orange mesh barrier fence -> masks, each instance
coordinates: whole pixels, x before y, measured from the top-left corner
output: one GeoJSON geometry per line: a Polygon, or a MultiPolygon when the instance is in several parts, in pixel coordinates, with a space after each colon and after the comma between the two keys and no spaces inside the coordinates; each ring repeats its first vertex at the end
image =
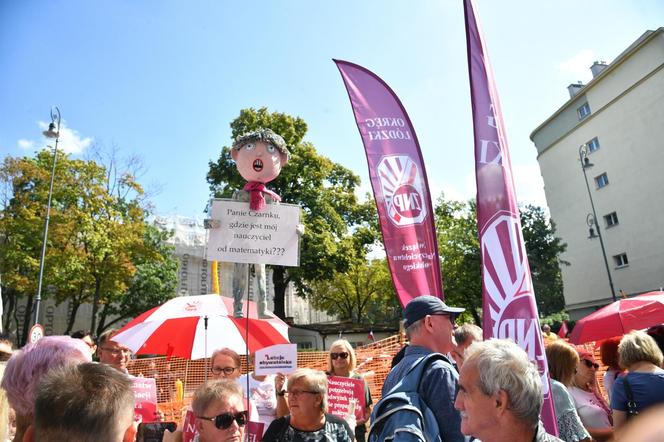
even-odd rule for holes
{"type": "MultiPolygon", "coordinates": [[[[205,359],[193,360],[177,358],[156,357],[152,358],[135,359],[129,362],[128,368],[130,375],[154,378],[156,380],[158,408],[164,414],[164,420],[177,422],[181,424],[194,392],[205,380],[205,359]]],[[[404,343],[399,334],[356,349],[357,361],[357,372],[363,375],[369,385],[374,403],[379,400],[383,383],[390,370],[391,360],[404,343]]],[[[298,352],[298,367],[305,367],[324,371],[328,369],[328,351],[319,351],[317,352],[298,352]]],[[[248,373],[246,357],[242,355],[241,373],[248,373]]],[[[208,362],[208,371],[210,366],[208,362]]]]}

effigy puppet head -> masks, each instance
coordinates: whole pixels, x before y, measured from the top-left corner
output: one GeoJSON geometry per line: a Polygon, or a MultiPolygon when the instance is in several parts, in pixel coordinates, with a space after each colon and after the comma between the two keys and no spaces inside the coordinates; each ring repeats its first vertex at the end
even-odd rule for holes
{"type": "Polygon", "coordinates": [[[255,182],[266,183],[275,179],[280,174],[282,167],[289,161],[290,154],[282,137],[269,129],[261,129],[247,133],[237,137],[231,149],[231,156],[234,161],[239,172],[243,178],[249,182],[255,182]]]}

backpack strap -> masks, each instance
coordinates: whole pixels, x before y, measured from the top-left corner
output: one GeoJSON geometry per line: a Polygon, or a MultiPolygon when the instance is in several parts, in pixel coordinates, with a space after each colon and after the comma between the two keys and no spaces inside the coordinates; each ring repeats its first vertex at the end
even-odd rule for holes
{"type": "Polygon", "coordinates": [[[386,395],[396,391],[419,391],[423,374],[430,364],[437,360],[442,360],[451,364],[448,358],[439,353],[430,353],[430,354],[423,356],[416,360],[414,364],[408,369],[401,379],[386,395]]]}

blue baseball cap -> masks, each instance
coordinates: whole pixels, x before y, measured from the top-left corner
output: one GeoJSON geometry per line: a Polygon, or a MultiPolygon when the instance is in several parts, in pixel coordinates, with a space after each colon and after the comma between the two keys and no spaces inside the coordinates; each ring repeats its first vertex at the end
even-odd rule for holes
{"type": "Polygon", "coordinates": [[[404,327],[407,328],[414,323],[428,315],[450,314],[450,315],[454,316],[465,311],[465,308],[449,307],[439,298],[430,295],[422,295],[414,298],[407,304],[403,312],[404,323],[404,327]]]}

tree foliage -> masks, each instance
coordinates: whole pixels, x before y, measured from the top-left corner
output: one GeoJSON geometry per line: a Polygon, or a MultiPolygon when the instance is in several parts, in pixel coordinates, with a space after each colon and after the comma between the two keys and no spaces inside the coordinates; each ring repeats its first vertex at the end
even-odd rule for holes
{"type": "MultiPolygon", "coordinates": [[[[364,256],[367,246],[375,241],[375,233],[371,226],[372,215],[376,212],[371,201],[360,205],[354,192],[360,181],[358,176],[348,169],[318,154],[312,143],[304,141],[307,125],[303,119],[278,112],[269,112],[266,108],[241,110],[240,115],[230,123],[233,139],[239,135],[260,128],[270,128],[283,137],[291,153],[290,161],[284,167],[279,177],[268,185],[286,202],[299,205],[302,209],[302,221],[306,229],[301,241],[300,267],[272,266],[275,291],[275,314],[284,318],[284,295],[286,287],[290,282],[294,283],[300,294],[306,295],[310,293],[309,282],[331,278],[337,272],[345,273],[354,259],[364,256]]],[[[230,147],[223,147],[218,160],[210,162],[207,180],[215,197],[231,197],[234,190],[242,188],[245,184],[230,156],[230,147]]]]}
{"type": "MultiPolygon", "coordinates": [[[[154,255],[153,246],[145,242],[147,213],[142,200],[143,190],[130,172],[117,172],[94,161],[74,159],[58,152],[50,216],[50,220],[44,268],[43,286],[52,290],[42,290],[42,299],[53,297],[56,303],[69,302],[71,314],[68,320],[68,332],[73,325],[79,308],[83,303],[93,303],[91,329],[98,332],[106,326],[103,320],[97,323],[99,307],[118,303],[134,282],[137,268],[143,258],[154,255]]],[[[20,158],[6,157],[0,169],[0,180],[2,187],[2,211],[0,215],[0,268],[6,313],[4,325],[17,329],[20,321],[23,325],[16,333],[20,343],[25,341],[31,320],[37,286],[38,271],[53,155],[51,151],[43,150],[33,158],[26,157],[20,158]],[[19,320],[16,309],[19,301],[24,299],[27,304],[24,317],[19,320]]]]}
{"type": "Polygon", "coordinates": [[[311,284],[312,297],[312,306],[338,316],[340,320],[349,320],[359,324],[397,324],[401,314],[401,309],[392,282],[386,260],[356,260],[345,273],[335,272],[331,279],[315,281],[311,284]]]}
{"type": "MultiPolygon", "coordinates": [[[[465,307],[476,323],[481,324],[482,305],[481,288],[481,269],[480,248],[477,231],[476,206],[474,201],[463,202],[447,200],[442,195],[437,202],[435,209],[438,244],[441,258],[446,298],[450,304],[465,307]]],[[[566,263],[559,258],[567,246],[555,234],[555,226],[546,216],[542,208],[529,205],[520,209],[522,228],[539,314],[543,316],[551,315],[564,309],[563,287],[560,266],[566,263]]]]}

